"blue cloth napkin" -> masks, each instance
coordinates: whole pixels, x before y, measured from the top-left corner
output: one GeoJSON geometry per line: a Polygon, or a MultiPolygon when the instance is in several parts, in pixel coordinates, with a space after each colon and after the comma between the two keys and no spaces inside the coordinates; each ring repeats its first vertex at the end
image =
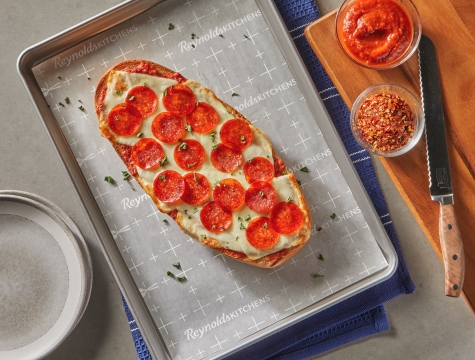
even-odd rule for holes
{"type": "MultiPolygon", "coordinates": [[[[376,178],[369,154],[358,145],[352,134],[349,123],[349,111],[342,99],[306,40],[303,33],[306,26],[321,16],[314,0],[274,0],[292,38],[313,80],[355,167],[398,254],[399,264],[396,272],[390,279],[269,337],[230,356],[229,359],[302,359],[316,355],[357,339],[388,329],[388,324],[383,303],[399,295],[412,293],[415,288],[407,269],[398,240],[387,209],[386,203],[376,178]]],[[[151,357],[125,301],[123,300],[139,359],[149,360],[151,357]]]]}

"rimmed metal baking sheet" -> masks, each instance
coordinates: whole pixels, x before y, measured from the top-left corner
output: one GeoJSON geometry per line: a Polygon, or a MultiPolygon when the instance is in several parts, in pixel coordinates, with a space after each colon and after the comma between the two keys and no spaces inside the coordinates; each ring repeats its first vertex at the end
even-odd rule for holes
{"type": "MultiPolygon", "coordinates": [[[[26,50],[19,58],[19,72],[44,122],[46,128],[69,174],[92,226],[99,240],[107,260],[127,300],[148,345],[153,355],[157,358],[163,357],[175,348],[173,339],[162,339],[157,328],[164,330],[165,323],[156,324],[159,319],[153,317],[148,309],[152,308],[141,295],[128,269],[131,265],[125,263],[104,219],[78,163],[77,154],[70,148],[71,140],[61,132],[61,126],[48,106],[32,72],[33,67],[88,39],[130,19],[136,19],[139,14],[152,8],[158,1],[124,3],[56,36],[26,50]]],[[[256,332],[235,343],[230,347],[222,346],[224,338],[217,339],[217,346],[222,349],[209,354],[207,358],[220,357],[235,351],[319,311],[389,277],[396,270],[397,258],[384,230],[338,137],[312,83],[274,6],[271,1],[256,1],[268,25],[268,29],[264,29],[272,32],[286,62],[280,66],[288,66],[306,101],[308,111],[315,119],[322,134],[329,146],[329,150],[336,161],[360,209],[388,264],[380,270],[353,284],[298,311],[294,308],[295,313],[256,332]]],[[[254,112],[248,113],[247,105],[255,101],[246,97],[240,103],[232,104],[249,117],[256,116],[254,112]]],[[[213,88],[211,77],[216,76],[215,72],[207,72],[198,74],[205,84],[213,88]]],[[[240,31],[234,34],[236,40],[254,42],[252,30],[244,37],[240,31]]],[[[224,8],[239,10],[237,5],[252,3],[244,0],[237,4],[235,0],[221,6],[224,8]]],[[[166,8],[175,6],[192,7],[191,3],[167,1],[166,8]]],[[[307,158],[294,159],[289,163],[285,152],[281,155],[288,164],[295,167],[307,158]]],[[[198,24],[202,14],[190,11],[198,24]]],[[[162,41],[164,32],[160,33],[157,27],[156,41],[162,41]]],[[[277,108],[262,106],[266,114],[277,108]]],[[[224,36],[233,43],[233,32],[224,36]]],[[[239,13],[237,19],[244,23],[243,14],[239,13]]],[[[282,99],[285,112],[289,103],[282,99]]],[[[333,292],[332,287],[335,283],[328,284],[329,293],[333,292]]],[[[210,49],[216,56],[218,49],[214,50],[209,42],[210,49]]],[[[254,56],[248,60],[251,65],[256,61],[254,56]]],[[[300,139],[305,148],[306,137],[300,139]]],[[[257,48],[257,57],[262,56],[261,51],[257,48]]],[[[310,256],[314,251],[308,246],[310,256]]],[[[154,7],[152,13],[159,14],[154,7]]],[[[261,127],[265,129],[266,124],[257,125],[261,127]]],[[[308,254],[300,253],[302,258],[308,254]]],[[[149,19],[153,23],[155,16],[149,19]]],[[[270,67],[266,67],[267,71],[272,71],[270,67]]],[[[285,285],[279,291],[285,291],[285,285]]],[[[184,71],[185,76],[192,77],[184,71]]],[[[208,7],[213,5],[208,1],[208,7]]],[[[234,86],[228,83],[230,89],[234,86]]]]}

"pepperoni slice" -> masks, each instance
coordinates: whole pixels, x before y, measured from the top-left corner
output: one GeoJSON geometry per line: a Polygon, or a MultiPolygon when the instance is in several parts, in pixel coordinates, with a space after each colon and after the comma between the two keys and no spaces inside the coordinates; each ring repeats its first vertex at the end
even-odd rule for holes
{"type": "Polygon", "coordinates": [[[227,173],[233,172],[237,170],[242,162],[242,155],[241,151],[235,150],[232,149],[223,144],[217,144],[217,146],[211,151],[210,158],[213,165],[217,170],[227,173]]]}
{"type": "Polygon", "coordinates": [[[204,102],[200,102],[194,109],[191,113],[186,115],[186,121],[191,127],[194,132],[203,134],[208,133],[215,129],[218,123],[218,115],[215,109],[210,105],[204,102]]]}
{"type": "Polygon", "coordinates": [[[262,181],[257,181],[252,183],[250,187],[247,190],[245,196],[245,202],[248,207],[257,212],[269,212],[275,204],[277,196],[276,191],[270,183],[262,181]]]}
{"type": "Polygon", "coordinates": [[[181,200],[191,205],[199,205],[205,202],[209,197],[211,192],[210,188],[210,184],[205,176],[199,173],[188,173],[183,176],[185,183],[185,190],[181,200]]]}
{"type": "Polygon", "coordinates": [[[270,216],[270,220],[273,227],[276,231],[282,234],[291,234],[298,230],[302,226],[303,220],[303,216],[302,212],[298,206],[292,202],[279,202],[272,210],[270,216]]]}
{"type": "Polygon", "coordinates": [[[146,170],[154,168],[159,166],[160,162],[164,156],[164,152],[162,147],[156,140],[149,138],[143,138],[134,145],[132,149],[132,157],[135,164],[141,168],[146,170]]]}
{"type": "Polygon", "coordinates": [[[244,174],[248,183],[252,183],[256,181],[265,181],[270,182],[274,177],[274,166],[270,161],[263,157],[255,157],[245,162],[243,169],[244,174]]]}
{"type": "Polygon", "coordinates": [[[159,200],[165,203],[174,203],[178,201],[182,197],[185,190],[185,182],[182,176],[178,172],[171,170],[167,170],[158,174],[155,178],[153,184],[153,189],[154,193],[159,200]]]}
{"type": "Polygon", "coordinates": [[[148,117],[156,111],[158,103],[158,99],[157,96],[153,90],[145,86],[136,86],[129,91],[126,98],[125,103],[128,104],[133,104],[137,108],[144,118],[148,117]]]}
{"type": "Polygon", "coordinates": [[[273,229],[270,219],[267,217],[259,217],[252,220],[248,225],[246,231],[246,238],[249,243],[254,247],[258,249],[269,249],[273,247],[277,242],[279,238],[279,233],[273,229]]]}
{"type": "Polygon", "coordinates": [[[136,134],[139,130],[141,126],[142,122],[142,116],[138,109],[134,106],[130,104],[118,104],[111,109],[108,116],[108,124],[111,130],[116,134],[120,136],[130,136],[136,134]]]}
{"type": "Polygon", "coordinates": [[[188,86],[179,84],[168,87],[165,91],[162,100],[163,104],[166,110],[172,112],[176,113],[180,115],[184,115],[188,114],[192,112],[196,106],[196,100],[195,96],[193,92],[188,86]]]}
{"type": "Polygon", "coordinates": [[[155,117],[152,123],[151,130],[154,136],[159,140],[165,143],[172,143],[178,141],[179,138],[181,138],[185,130],[183,120],[181,116],[168,112],[162,112],[155,117]]]}
{"type": "Polygon", "coordinates": [[[200,213],[200,219],[203,226],[209,231],[215,233],[219,233],[224,231],[230,227],[232,222],[232,213],[228,211],[224,210],[217,205],[215,201],[212,201],[205,205],[202,209],[200,213]]]}
{"type": "Polygon", "coordinates": [[[204,163],[205,159],[205,151],[202,145],[198,141],[191,139],[184,139],[179,145],[175,147],[174,152],[174,158],[176,162],[179,167],[185,170],[194,170],[200,167],[204,163]]]}
{"type": "Polygon", "coordinates": [[[222,179],[214,189],[213,194],[214,200],[222,209],[230,211],[238,209],[245,201],[245,191],[241,184],[237,180],[230,178],[222,179]]]}
{"type": "Polygon", "coordinates": [[[252,139],[252,134],[251,130],[249,126],[245,121],[238,119],[232,119],[225,122],[221,128],[220,133],[220,138],[223,144],[233,149],[238,150],[243,150],[248,147],[251,143],[252,139]]]}

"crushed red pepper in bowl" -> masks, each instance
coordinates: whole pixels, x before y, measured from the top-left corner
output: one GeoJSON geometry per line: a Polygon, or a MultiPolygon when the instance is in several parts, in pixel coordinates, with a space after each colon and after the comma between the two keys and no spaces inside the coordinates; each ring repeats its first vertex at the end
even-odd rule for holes
{"type": "Polygon", "coordinates": [[[358,142],[367,150],[381,156],[397,156],[410,150],[420,139],[424,126],[424,119],[419,101],[413,94],[403,87],[396,85],[376,85],[365,90],[354,103],[351,115],[352,130],[358,142]]]}

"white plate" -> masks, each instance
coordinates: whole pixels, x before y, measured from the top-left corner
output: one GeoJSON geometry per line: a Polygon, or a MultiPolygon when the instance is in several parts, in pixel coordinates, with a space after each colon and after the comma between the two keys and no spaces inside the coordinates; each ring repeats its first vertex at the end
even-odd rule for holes
{"type": "Polygon", "coordinates": [[[74,328],[83,313],[88,301],[92,283],[92,272],[89,254],[81,236],[81,242],[76,237],[81,235],[77,228],[71,229],[49,205],[47,201],[39,202],[22,196],[4,194],[0,195],[0,291],[0,316],[2,323],[0,330],[0,358],[6,360],[39,359],[56,348],[74,328]]]}

